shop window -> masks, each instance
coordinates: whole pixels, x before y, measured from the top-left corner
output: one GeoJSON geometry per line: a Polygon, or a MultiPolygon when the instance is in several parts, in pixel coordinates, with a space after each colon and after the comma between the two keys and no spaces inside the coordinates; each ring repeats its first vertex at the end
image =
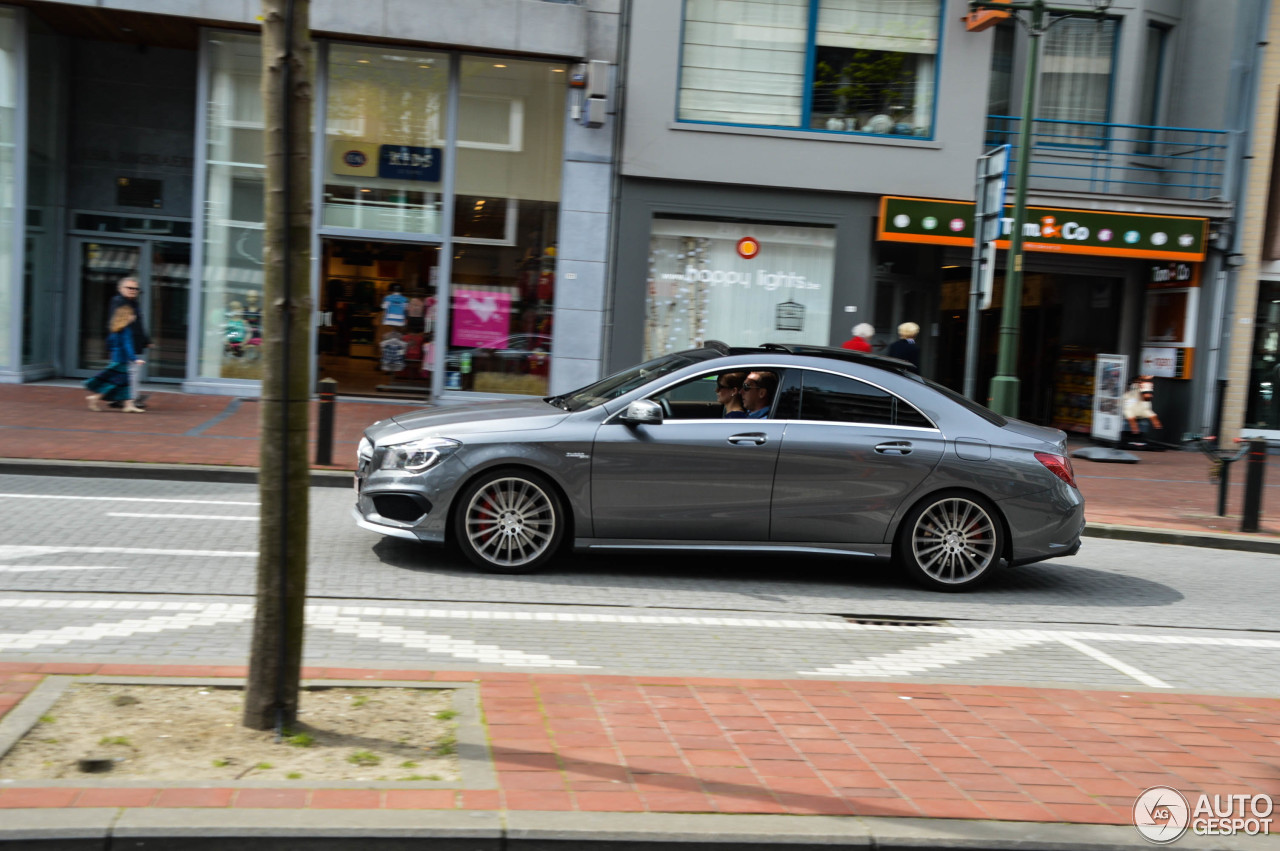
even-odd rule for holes
{"type": "MultiPolygon", "coordinates": [[[[20,57],[18,53],[20,19],[17,10],[0,7],[0,304],[9,305],[13,303],[15,288],[20,283],[13,280],[10,271],[13,267],[14,235],[12,223],[15,217],[15,143],[16,139],[19,68],[20,57]]],[[[0,365],[13,365],[7,359],[12,349],[9,343],[12,323],[6,320],[9,312],[5,310],[6,321],[0,321],[0,365]]]]}
{"type": "Polygon", "coordinates": [[[262,255],[264,161],[262,151],[263,116],[259,83],[261,70],[260,36],[216,31],[207,36],[209,100],[205,106],[205,203],[203,213],[204,264],[202,278],[203,313],[200,334],[199,375],[206,377],[255,380],[261,379],[260,344],[260,303],[263,284],[262,255]]]}
{"type": "Polygon", "coordinates": [[[442,232],[441,198],[444,163],[449,66],[447,55],[396,48],[333,44],[328,49],[328,83],[325,120],[326,144],[325,179],[322,220],[325,227],[412,234],[438,234],[442,232]]]}
{"type": "Polygon", "coordinates": [[[657,217],[652,222],[645,322],[644,358],[700,347],[708,340],[720,340],[732,345],[756,345],[763,342],[829,344],[835,237],[832,227],[684,219],[657,217]]]}
{"type": "Polygon", "coordinates": [[[680,120],[886,135],[931,136],[941,4],[940,0],[688,0],[685,5],[683,53],[678,113],[680,120]]]}
{"type": "Polygon", "coordinates": [[[552,323],[556,293],[556,266],[565,98],[565,66],[553,63],[464,55],[460,64],[459,112],[448,347],[445,358],[445,389],[507,394],[546,395],[554,335],[552,323]]]}

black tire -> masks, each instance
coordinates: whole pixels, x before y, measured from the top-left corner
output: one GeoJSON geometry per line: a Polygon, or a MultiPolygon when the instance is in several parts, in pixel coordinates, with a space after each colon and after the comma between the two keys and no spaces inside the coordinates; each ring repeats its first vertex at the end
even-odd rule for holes
{"type": "Polygon", "coordinates": [[[915,506],[907,515],[898,536],[897,556],[900,564],[912,579],[926,588],[950,592],[971,590],[989,579],[1004,553],[1005,535],[1000,518],[989,502],[977,495],[961,492],[942,492],[930,496],[915,506]]]}
{"type": "Polygon", "coordinates": [[[551,559],[559,549],[565,530],[565,512],[555,489],[545,477],[531,471],[519,470],[499,470],[485,474],[468,486],[459,498],[453,519],[454,542],[471,563],[489,572],[508,574],[532,573],[551,559]]]}

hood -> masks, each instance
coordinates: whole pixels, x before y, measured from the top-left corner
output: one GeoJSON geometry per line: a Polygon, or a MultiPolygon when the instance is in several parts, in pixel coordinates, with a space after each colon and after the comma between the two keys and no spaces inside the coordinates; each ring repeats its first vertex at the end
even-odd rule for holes
{"type": "Polygon", "coordinates": [[[1020,420],[1009,418],[1003,428],[1007,431],[1024,438],[1049,444],[1065,454],[1066,448],[1066,434],[1058,429],[1034,425],[1020,420]]]}
{"type": "Polygon", "coordinates": [[[427,430],[440,436],[453,437],[499,431],[535,430],[550,428],[563,420],[568,414],[538,398],[525,400],[488,402],[425,409],[401,415],[376,423],[365,432],[375,443],[389,434],[405,431],[427,430]]]}

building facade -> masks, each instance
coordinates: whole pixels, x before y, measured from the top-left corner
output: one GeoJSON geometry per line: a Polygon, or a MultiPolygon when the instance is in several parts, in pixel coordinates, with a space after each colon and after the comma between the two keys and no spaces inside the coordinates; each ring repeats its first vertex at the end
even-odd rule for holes
{"type": "MultiPolygon", "coordinates": [[[[331,0],[312,0],[309,17],[316,44],[312,240],[315,376],[337,378],[341,393],[422,397],[543,393],[593,380],[601,371],[600,316],[607,261],[614,132],[602,95],[610,90],[617,47],[619,1],[493,0],[480,6],[465,0],[407,0],[368,7],[331,0]]],[[[153,342],[146,377],[193,392],[256,395],[262,292],[263,173],[259,4],[253,0],[181,3],[141,0],[101,6],[51,0],[0,4],[0,302],[0,381],[89,376],[105,363],[105,310],[121,276],[134,275],[142,282],[142,311],[153,342]]]]}
{"type": "MultiPolygon", "coordinates": [[[[628,7],[617,249],[607,364],[614,367],[713,338],[742,346],[769,341],[840,345],[859,321],[873,323],[879,351],[895,340],[899,322],[917,322],[925,374],[960,390],[966,363],[976,159],[1017,136],[1029,38],[1012,20],[978,33],[966,30],[967,4],[956,0],[803,0],[653,0],[628,7]]],[[[1210,4],[1169,0],[1120,0],[1099,19],[1063,18],[1043,33],[1032,149],[1019,356],[1020,417],[1078,432],[1090,432],[1098,354],[1125,355],[1130,375],[1155,373],[1167,438],[1204,428],[1216,416],[1222,328],[1244,136],[1248,126],[1256,36],[1266,3],[1241,0],[1210,4]]],[[[976,371],[978,397],[983,400],[995,369],[1005,260],[1001,250],[990,308],[981,311],[976,371]]],[[[1088,14],[1093,3],[1069,4],[1088,14]]]]}

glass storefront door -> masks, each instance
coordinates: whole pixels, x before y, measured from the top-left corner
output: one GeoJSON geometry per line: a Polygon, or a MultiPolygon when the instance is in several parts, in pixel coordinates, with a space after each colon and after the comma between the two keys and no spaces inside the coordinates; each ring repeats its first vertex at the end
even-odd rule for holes
{"type": "Polygon", "coordinates": [[[142,243],[104,242],[77,238],[73,243],[73,256],[76,262],[75,273],[79,285],[78,302],[79,306],[77,327],[73,332],[75,374],[89,374],[103,368],[107,363],[107,343],[108,307],[111,299],[116,293],[119,280],[126,276],[139,276],[142,259],[143,247],[142,243]]]}
{"type": "Polygon", "coordinates": [[[72,250],[76,265],[73,273],[78,284],[78,293],[72,293],[78,304],[72,329],[73,375],[87,375],[101,369],[107,363],[107,310],[121,277],[132,276],[139,280],[142,314],[153,345],[146,356],[148,380],[182,380],[186,374],[188,315],[190,284],[190,244],[185,242],[105,240],[73,238],[72,250]]]}
{"type": "Polygon", "coordinates": [[[1280,282],[1259,281],[1248,393],[1243,433],[1247,436],[1260,436],[1268,438],[1280,438],[1280,282]]]}
{"type": "Polygon", "coordinates": [[[430,394],[435,347],[438,306],[439,247],[435,245],[325,238],[322,243],[320,290],[317,300],[321,318],[317,336],[319,377],[337,380],[339,394],[422,399],[430,394]]]}

